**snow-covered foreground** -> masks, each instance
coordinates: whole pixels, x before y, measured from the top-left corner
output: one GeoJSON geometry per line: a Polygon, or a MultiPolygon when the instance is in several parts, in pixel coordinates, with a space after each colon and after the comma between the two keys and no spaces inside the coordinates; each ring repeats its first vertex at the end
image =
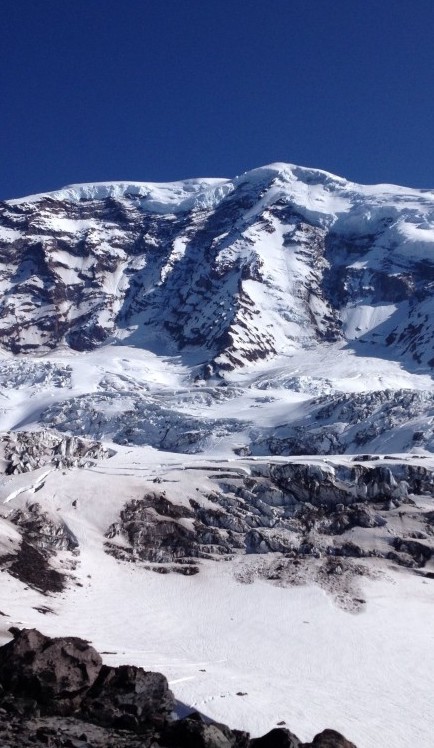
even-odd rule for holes
{"type": "Polygon", "coordinates": [[[34,626],[51,635],[78,635],[90,640],[104,654],[104,660],[111,664],[132,663],[165,673],[179,701],[221,721],[260,735],[283,720],[304,740],[331,724],[362,748],[376,748],[380,743],[405,748],[413,741],[421,748],[430,748],[434,710],[432,694],[434,688],[432,611],[433,595],[430,584],[395,573],[388,581],[365,583],[369,602],[365,614],[353,615],[338,610],[320,589],[306,587],[283,589],[260,581],[247,585],[235,581],[229,564],[220,563],[191,578],[145,572],[133,566],[127,568],[85,549],[81,556],[81,578],[84,586],[72,589],[63,600],[52,602],[33,592],[22,592],[6,574],[2,580],[2,610],[8,611],[8,621],[28,627],[34,626]],[[48,603],[58,615],[40,614],[32,607],[48,603]]]}
{"type": "MultiPolygon", "coordinates": [[[[413,742],[420,748],[431,746],[434,705],[431,697],[434,687],[432,610],[434,603],[433,581],[390,565],[375,581],[363,579],[364,613],[353,614],[340,609],[324,591],[315,586],[280,587],[257,578],[246,584],[246,569],[261,564],[260,557],[240,555],[228,560],[200,561],[200,573],[190,577],[146,571],[144,565],[120,561],[104,552],[104,530],[117,516],[124,501],[140,497],[158,474],[169,497],[183,502],[198,489],[205,492],[211,485],[204,468],[211,465],[197,455],[189,463],[199,469],[195,488],[187,471],[180,470],[179,455],[168,455],[165,468],[154,450],[123,448],[114,458],[100,462],[95,468],[48,472],[43,470],[2,478],[2,500],[11,509],[38,500],[46,511],[64,521],[79,542],[79,556],[59,552],[56,567],[72,574],[66,590],[59,594],[44,596],[6,573],[1,574],[0,609],[1,642],[6,641],[9,625],[36,627],[50,635],[78,635],[90,640],[110,664],[131,663],[166,673],[183,712],[184,705],[236,727],[261,735],[282,720],[305,741],[327,726],[333,726],[362,748],[378,748],[378,744],[406,748],[413,742]],[[24,489],[14,497],[13,486],[24,489]],[[27,490],[33,482],[37,493],[27,490]]],[[[2,547],[14,544],[13,530],[2,525],[2,547]]],[[[214,465],[223,469],[231,463],[214,461],[214,465]]],[[[244,462],[236,461],[239,470],[247,469],[244,462]]]]}

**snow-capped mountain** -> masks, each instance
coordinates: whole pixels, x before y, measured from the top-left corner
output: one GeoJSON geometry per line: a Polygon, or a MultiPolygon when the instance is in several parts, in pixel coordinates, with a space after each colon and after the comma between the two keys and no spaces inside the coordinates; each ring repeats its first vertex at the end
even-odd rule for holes
{"type": "Polygon", "coordinates": [[[220,371],[328,341],[346,340],[359,351],[362,344],[382,355],[429,365],[434,361],[432,318],[434,192],[387,186],[363,187],[318,170],[277,164],[257,169],[231,180],[193,180],[165,185],[122,183],[72,186],[59,191],[2,204],[0,216],[2,275],[1,346],[11,352],[44,352],[65,344],[75,350],[91,350],[109,341],[127,341],[159,353],[195,353],[197,359],[220,371]]]}
{"type": "Polygon", "coordinates": [[[130,662],[165,672],[178,700],[255,735],[285,721],[306,740],[328,720],[363,748],[377,748],[379,733],[383,743],[406,748],[414,738],[420,748],[431,746],[431,730],[420,722],[420,714],[432,715],[433,669],[426,654],[431,645],[432,580],[434,576],[434,390],[434,192],[387,185],[361,186],[319,170],[274,163],[232,179],[200,179],[168,184],[106,183],[79,185],[0,204],[0,564],[1,570],[0,639],[6,639],[9,624],[35,626],[50,635],[77,634],[94,642],[111,664],[130,662]],[[348,673],[354,673],[358,689],[348,688],[348,673]]]}
{"type": "Polygon", "coordinates": [[[363,451],[408,451],[415,448],[433,449],[431,374],[433,362],[434,192],[384,185],[364,187],[319,170],[274,163],[231,180],[203,179],[162,185],[125,183],[79,185],[2,204],[0,214],[1,284],[0,343],[4,352],[4,386],[14,389],[13,404],[5,403],[5,428],[41,423],[72,434],[185,452],[205,450],[212,441],[256,454],[331,453],[363,451]],[[24,414],[16,408],[16,375],[25,400],[30,392],[34,406],[24,414]],[[44,395],[53,375],[57,382],[49,399],[44,395]],[[110,371],[106,370],[103,352],[109,351],[110,371]],[[72,352],[89,352],[78,360],[72,352]],[[27,355],[13,360],[6,353],[27,355]]]}

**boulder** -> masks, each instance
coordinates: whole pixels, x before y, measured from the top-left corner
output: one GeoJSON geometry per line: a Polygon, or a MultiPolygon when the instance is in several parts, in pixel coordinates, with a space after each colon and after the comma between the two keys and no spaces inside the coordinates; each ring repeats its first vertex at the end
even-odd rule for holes
{"type": "Polygon", "coordinates": [[[249,744],[248,734],[230,730],[226,725],[206,721],[198,712],[181,719],[173,722],[167,725],[160,738],[161,745],[170,748],[246,748],[249,744]]]}
{"type": "Polygon", "coordinates": [[[85,718],[97,724],[138,731],[150,725],[156,725],[163,724],[173,710],[175,704],[173,694],[169,689],[167,679],[162,674],[154,672],[146,672],[142,668],[128,665],[116,667],[111,667],[103,665],[92,687],[88,692],[82,706],[82,713],[85,718]]]}
{"type": "Polygon", "coordinates": [[[305,748],[357,748],[354,744],[346,739],[343,735],[331,729],[327,729],[316,735],[311,743],[305,745],[305,748]]]}
{"type": "Polygon", "coordinates": [[[35,699],[42,713],[64,715],[73,713],[80,705],[84,695],[97,678],[102,662],[101,657],[89,643],[77,637],[50,638],[33,629],[10,629],[15,638],[0,649],[0,684],[7,693],[19,698],[35,699]]]}

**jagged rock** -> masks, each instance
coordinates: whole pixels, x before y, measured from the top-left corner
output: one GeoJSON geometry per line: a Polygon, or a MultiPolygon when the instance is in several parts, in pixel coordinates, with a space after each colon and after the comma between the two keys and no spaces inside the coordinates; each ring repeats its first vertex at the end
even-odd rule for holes
{"type": "Polygon", "coordinates": [[[191,563],[194,558],[218,558],[234,554],[283,554],[291,556],[366,558],[372,557],[389,559],[407,567],[422,566],[434,555],[434,544],[429,513],[409,509],[412,499],[392,499],[393,493],[405,485],[405,489],[418,490],[431,484],[433,471],[400,462],[390,465],[347,464],[319,464],[292,462],[274,464],[264,460],[249,463],[251,474],[247,476],[227,470],[211,475],[219,489],[205,494],[206,504],[191,498],[188,506],[172,503],[164,493],[154,492],[147,494],[141,499],[128,502],[121,511],[119,519],[108,528],[105,536],[114,542],[106,544],[106,551],[121,560],[149,561],[166,565],[152,568],[163,573],[176,569],[168,563],[191,563]],[[391,542],[387,532],[398,520],[404,531],[407,523],[407,514],[409,531],[403,537],[391,542]],[[360,527],[356,543],[352,530],[360,527]],[[385,532],[375,532],[378,528],[387,528],[385,532]]]}
{"type": "Polygon", "coordinates": [[[122,730],[120,731],[92,724],[73,717],[64,717],[22,718],[9,712],[4,720],[0,713],[0,742],[1,748],[109,748],[158,748],[154,734],[138,736],[134,733],[122,730]]]}
{"type": "Polygon", "coordinates": [[[319,521],[320,531],[335,535],[339,535],[355,527],[369,528],[385,526],[386,520],[376,512],[366,506],[355,504],[350,507],[339,510],[328,512],[324,518],[319,521]]]}
{"type": "Polygon", "coordinates": [[[115,668],[103,665],[100,670],[98,676],[86,696],[82,705],[82,714],[89,720],[98,724],[137,731],[150,724],[162,724],[174,708],[174,698],[168,687],[167,679],[161,673],[147,672],[141,668],[133,666],[120,666],[115,668]]]}
{"type": "Polygon", "coordinates": [[[393,541],[393,547],[401,554],[405,557],[411,557],[417,566],[422,567],[431,559],[434,554],[433,548],[423,543],[413,540],[396,537],[393,541]]]}
{"type": "MultiPolygon", "coordinates": [[[[119,535],[127,539],[134,552],[134,557],[142,560],[163,563],[201,557],[231,553],[233,547],[225,535],[212,526],[208,526],[196,519],[191,528],[186,527],[180,520],[186,517],[192,518],[201,516],[201,509],[193,511],[189,508],[173,504],[162,495],[156,494],[148,494],[142,499],[128,502],[121,511],[119,521],[111,525],[106,532],[106,537],[112,539],[119,535]]],[[[112,543],[107,549],[111,554],[115,549],[112,543]]]]}
{"type": "Polygon", "coordinates": [[[58,469],[90,465],[96,460],[114,455],[113,450],[104,447],[101,443],[75,436],[67,436],[48,429],[28,432],[24,431],[7,433],[0,435],[0,445],[4,448],[5,468],[5,474],[11,475],[29,472],[37,469],[47,464],[58,469]]]}
{"type": "Polygon", "coordinates": [[[25,584],[46,594],[62,592],[66,583],[66,575],[58,568],[54,568],[50,560],[61,550],[71,551],[74,555],[78,554],[78,540],[66,524],[55,515],[50,515],[43,511],[37,502],[28,503],[24,508],[17,508],[7,513],[7,520],[13,524],[21,533],[21,542],[17,550],[0,558],[0,565],[12,575],[18,578],[25,584]]]}
{"type": "Polygon", "coordinates": [[[25,509],[15,509],[8,516],[8,520],[18,527],[19,527],[27,542],[39,548],[53,550],[65,550],[72,551],[78,549],[78,543],[77,539],[70,529],[64,522],[50,518],[47,512],[42,511],[40,504],[35,502],[27,505],[25,509]]]}
{"type": "Polygon", "coordinates": [[[79,708],[84,695],[97,678],[102,662],[100,655],[85,641],[76,637],[50,638],[33,629],[14,630],[14,639],[0,649],[0,683],[7,692],[17,697],[34,699],[43,713],[52,714],[71,714],[79,708]]]}

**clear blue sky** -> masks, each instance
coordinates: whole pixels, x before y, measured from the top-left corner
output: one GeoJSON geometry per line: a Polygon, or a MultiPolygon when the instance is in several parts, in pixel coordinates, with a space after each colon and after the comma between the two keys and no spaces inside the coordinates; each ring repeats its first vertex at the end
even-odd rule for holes
{"type": "Polygon", "coordinates": [[[387,182],[434,188],[434,0],[1,0],[0,85],[2,108],[0,120],[0,200],[51,189],[73,182],[116,180],[165,181],[196,176],[232,176],[273,161],[285,161],[322,168],[362,183],[387,182]]]}

